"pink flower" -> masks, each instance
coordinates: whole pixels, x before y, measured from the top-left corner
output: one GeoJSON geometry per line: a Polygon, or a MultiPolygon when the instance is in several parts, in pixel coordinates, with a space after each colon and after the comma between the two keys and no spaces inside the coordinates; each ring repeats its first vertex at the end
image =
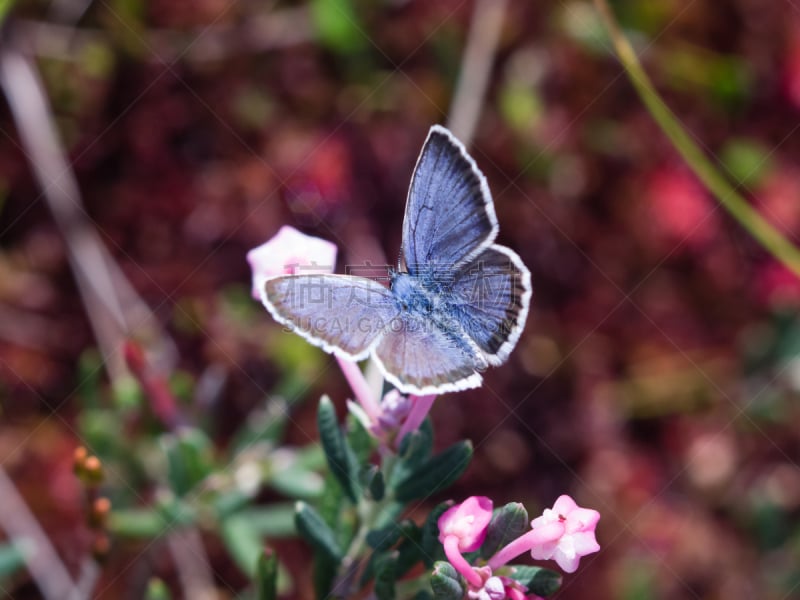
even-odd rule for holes
{"type": "Polygon", "coordinates": [[[486,497],[473,497],[468,498],[462,503],[452,507],[442,514],[438,521],[439,535],[439,540],[443,545],[448,560],[455,569],[464,576],[468,583],[475,588],[483,588],[485,578],[475,571],[463,557],[462,553],[471,552],[479,548],[485,538],[488,526],[492,516],[492,501],[486,497]]]}
{"type": "Polygon", "coordinates": [[[578,507],[572,498],[563,494],[556,501],[552,509],[546,509],[542,515],[531,522],[531,530],[511,542],[493,556],[488,562],[489,567],[496,570],[524,552],[529,551],[534,559],[545,560],[554,559],[565,572],[572,573],[577,569],[581,557],[598,551],[600,547],[595,538],[595,529],[601,515],[597,511],[578,507]]]}
{"type": "Polygon", "coordinates": [[[490,576],[479,589],[472,589],[468,590],[467,597],[472,600],[505,600],[507,596],[504,583],[500,577],[494,576],[490,576]]]}
{"type": "Polygon", "coordinates": [[[531,522],[532,531],[539,529],[546,529],[551,530],[555,527],[559,527],[561,531],[559,536],[555,539],[536,544],[531,547],[531,554],[534,559],[545,560],[553,559],[566,573],[573,573],[577,568],[581,557],[598,551],[600,547],[596,540],[595,531],[600,515],[597,511],[579,507],[569,495],[562,495],[555,502],[552,509],[545,509],[544,514],[531,522]]]}
{"type": "Polygon", "coordinates": [[[311,273],[330,273],[334,271],[337,251],[336,245],[320,238],[306,235],[289,226],[283,226],[271,239],[247,253],[247,259],[252,271],[252,294],[255,299],[260,299],[259,288],[266,277],[286,274],[311,273]]]}

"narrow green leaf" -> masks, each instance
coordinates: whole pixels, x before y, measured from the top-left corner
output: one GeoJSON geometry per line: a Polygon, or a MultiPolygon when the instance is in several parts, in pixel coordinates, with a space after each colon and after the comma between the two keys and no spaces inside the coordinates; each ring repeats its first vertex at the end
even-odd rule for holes
{"type": "Polygon", "coordinates": [[[321,442],[330,470],[348,497],[354,504],[358,502],[357,483],[357,469],[353,453],[339,427],[334,407],[330,400],[327,396],[323,396],[320,401],[317,417],[317,423],[321,442]]]}
{"type": "Polygon", "coordinates": [[[322,599],[335,598],[330,592],[337,573],[339,562],[338,560],[334,560],[324,553],[316,550],[313,554],[313,581],[316,598],[322,599]]]}
{"type": "Polygon", "coordinates": [[[161,444],[167,458],[168,468],[168,481],[176,495],[182,496],[213,472],[213,444],[202,431],[192,428],[185,428],[174,434],[168,434],[161,437],[161,444]]]}
{"type": "Polygon", "coordinates": [[[295,523],[298,533],[315,548],[329,557],[338,564],[342,557],[343,553],[334,533],[317,512],[307,504],[302,502],[297,502],[295,510],[295,523]]]}
{"type": "Polygon", "coordinates": [[[487,535],[480,549],[480,556],[484,559],[488,559],[507,544],[522,535],[528,529],[528,513],[521,503],[510,503],[495,510],[487,530],[487,535]]]}
{"type": "Polygon", "coordinates": [[[375,439],[369,434],[360,421],[348,412],[346,420],[346,427],[347,433],[346,438],[349,445],[353,450],[357,463],[362,464],[367,463],[375,448],[375,439]]]}
{"type": "Polygon", "coordinates": [[[451,501],[446,501],[436,506],[429,515],[422,529],[422,537],[421,541],[423,560],[425,566],[429,568],[433,566],[435,561],[444,556],[442,545],[438,539],[439,532],[438,525],[438,520],[445,511],[452,507],[454,503],[451,501]]]}
{"type": "Polygon", "coordinates": [[[246,520],[234,515],[220,523],[220,533],[222,540],[230,555],[241,572],[251,578],[255,578],[259,558],[264,552],[264,543],[260,533],[249,526],[246,520]]]}
{"type": "Polygon", "coordinates": [[[374,593],[378,600],[394,600],[396,596],[395,584],[396,582],[396,570],[398,555],[397,551],[380,554],[375,561],[375,576],[374,593]]]}
{"type": "Polygon", "coordinates": [[[410,520],[405,520],[399,523],[392,522],[379,529],[368,532],[366,539],[368,545],[378,552],[387,550],[397,543],[402,538],[408,538],[420,529],[410,520]]]}
{"type": "Polygon", "coordinates": [[[277,583],[278,563],[277,556],[272,550],[263,550],[258,560],[256,571],[256,578],[257,600],[277,600],[277,583]]]}
{"type": "Polygon", "coordinates": [[[267,483],[274,489],[291,498],[309,500],[318,498],[324,493],[324,478],[315,472],[299,468],[295,466],[290,466],[289,468],[274,472],[269,477],[267,483]]]}
{"type": "Polygon", "coordinates": [[[108,526],[110,532],[116,536],[128,538],[157,538],[170,523],[164,515],[163,511],[156,509],[142,508],[140,509],[113,509],[109,516],[108,526]]]}
{"type": "Polygon", "coordinates": [[[402,480],[397,483],[395,495],[401,502],[425,497],[429,497],[446,488],[456,481],[469,465],[473,452],[472,444],[468,441],[463,441],[455,444],[429,460],[402,480]]]}
{"type": "Polygon", "coordinates": [[[400,459],[395,466],[393,473],[393,481],[401,481],[407,477],[416,470],[430,458],[433,447],[433,429],[430,419],[427,417],[423,423],[417,431],[412,432],[404,437],[399,446],[399,455],[400,459]]]}
{"type": "Polygon", "coordinates": [[[292,503],[276,503],[270,505],[254,507],[245,509],[228,516],[225,520],[234,521],[240,521],[246,526],[260,535],[271,539],[292,537],[297,534],[294,521],[295,507],[292,503]]]}
{"type": "Polygon", "coordinates": [[[385,494],[385,483],[382,473],[376,465],[366,465],[361,469],[360,480],[361,485],[366,492],[369,498],[375,501],[381,501],[385,494]]]}
{"type": "Polygon", "coordinates": [[[460,600],[465,597],[466,591],[458,573],[448,562],[440,561],[435,563],[430,581],[435,600],[460,600]]]}
{"type": "Polygon", "coordinates": [[[238,489],[233,490],[220,493],[210,501],[219,519],[224,519],[240,510],[251,501],[251,496],[238,489]]]}
{"type": "Polygon", "coordinates": [[[562,581],[562,575],[558,572],[548,569],[540,567],[523,565],[508,565],[513,569],[510,577],[514,579],[527,587],[529,592],[545,597],[553,594],[560,588],[562,581]]]}
{"type": "Polygon", "coordinates": [[[423,560],[422,541],[423,531],[418,527],[413,527],[415,528],[404,531],[404,540],[400,545],[398,549],[398,557],[396,571],[397,577],[400,578],[413,568],[418,563],[423,560]]]}

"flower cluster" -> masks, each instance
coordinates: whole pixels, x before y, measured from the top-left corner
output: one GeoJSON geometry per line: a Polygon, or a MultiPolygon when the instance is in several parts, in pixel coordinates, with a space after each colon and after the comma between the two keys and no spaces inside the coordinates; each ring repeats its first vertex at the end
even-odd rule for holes
{"type": "MultiPolygon", "coordinates": [[[[505,598],[516,600],[538,598],[535,594],[528,594],[527,587],[508,575],[514,571],[506,567],[509,561],[526,552],[530,552],[533,558],[539,560],[555,560],[561,569],[568,573],[576,572],[581,557],[596,552],[600,549],[595,537],[595,529],[600,517],[598,511],[579,507],[571,497],[562,494],[551,509],[546,509],[542,515],[532,521],[530,530],[507,543],[493,554],[484,565],[474,566],[464,557],[464,553],[473,552],[481,547],[487,535],[495,513],[490,499],[485,497],[471,497],[444,512],[438,520],[439,538],[448,561],[467,583],[466,597],[484,600],[501,600],[505,598]]],[[[508,527],[508,520],[501,526],[508,527]]]]}

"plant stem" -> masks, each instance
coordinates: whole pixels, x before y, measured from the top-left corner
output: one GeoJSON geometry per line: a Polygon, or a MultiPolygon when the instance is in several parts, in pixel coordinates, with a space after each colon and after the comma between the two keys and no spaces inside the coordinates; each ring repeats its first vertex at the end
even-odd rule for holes
{"type": "Polygon", "coordinates": [[[648,111],[693,171],[724,207],[758,243],[796,275],[800,277],[800,250],[758,213],[718,170],[687,132],[661,98],[642,67],[631,45],[622,32],[606,0],[594,0],[595,5],[607,29],[621,64],[648,111]]]}
{"type": "MultiPolygon", "coordinates": [[[[359,527],[349,546],[347,551],[341,562],[338,574],[332,588],[333,595],[337,597],[338,592],[345,591],[344,597],[349,597],[353,594],[352,582],[356,580],[354,570],[358,560],[362,553],[366,542],[366,537],[385,507],[392,502],[392,495],[388,493],[383,499],[377,502],[366,499],[361,500],[357,508],[359,519],[359,527]],[[340,590],[340,586],[348,589],[340,590]]],[[[383,456],[382,469],[387,486],[391,480],[391,475],[397,459],[396,455],[389,453],[383,456]]]]}

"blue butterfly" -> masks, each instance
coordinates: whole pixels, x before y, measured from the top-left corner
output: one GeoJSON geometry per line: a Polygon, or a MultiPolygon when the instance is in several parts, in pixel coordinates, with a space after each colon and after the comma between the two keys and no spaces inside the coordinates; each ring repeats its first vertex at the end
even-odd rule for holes
{"type": "Polygon", "coordinates": [[[481,370],[504,363],[517,342],[526,321],[532,291],[529,271],[514,251],[493,243],[498,233],[498,223],[487,181],[462,144],[444,126],[432,126],[414,170],[407,200],[402,235],[402,249],[397,270],[389,271],[389,288],[370,278],[331,274],[282,275],[268,278],[261,287],[262,301],[274,318],[313,344],[347,360],[358,361],[372,355],[388,381],[404,393],[423,395],[457,391],[481,385],[481,370]]]}

